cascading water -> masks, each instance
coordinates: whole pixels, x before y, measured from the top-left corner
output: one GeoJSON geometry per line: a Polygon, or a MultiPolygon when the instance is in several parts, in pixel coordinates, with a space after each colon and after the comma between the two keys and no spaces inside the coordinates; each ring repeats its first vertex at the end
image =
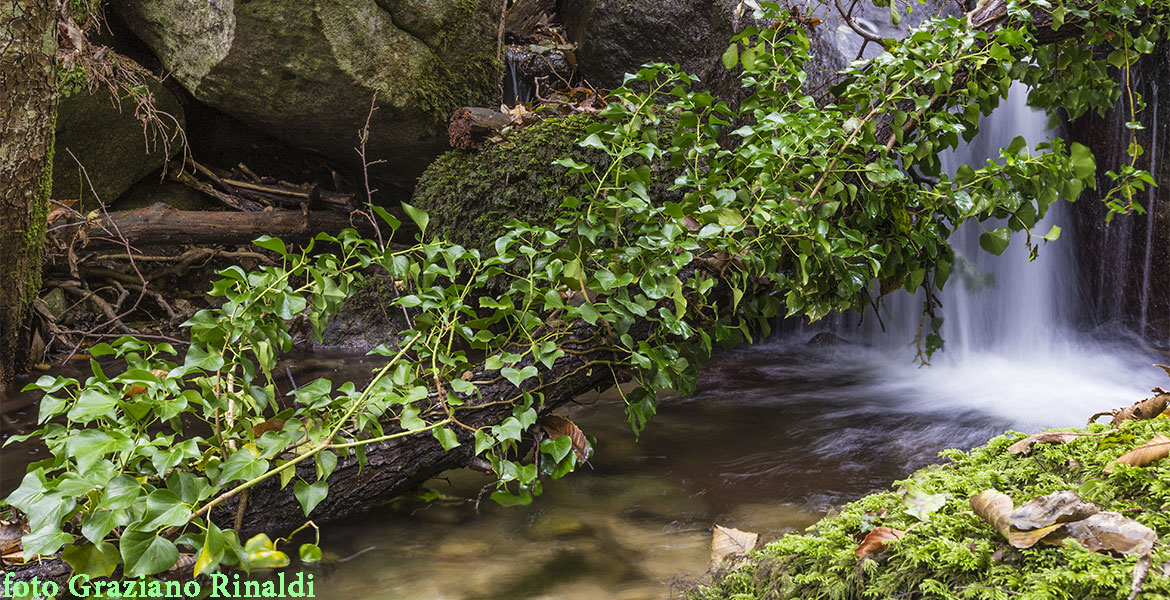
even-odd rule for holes
{"type": "MultiPolygon", "coordinates": [[[[1062,227],[1062,236],[1056,243],[1041,243],[1038,257],[1031,262],[1022,234],[1015,234],[1010,245],[1000,257],[979,248],[979,233],[1003,223],[968,223],[950,237],[957,257],[951,278],[941,298],[945,347],[935,355],[931,366],[919,368],[910,346],[919,326],[923,301],[921,291],[914,295],[899,291],[882,298],[879,318],[872,311],[840,317],[819,328],[864,345],[868,349],[840,348],[833,350],[841,360],[873,362],[874,392],[913,399],[934,410],[948,406],[982,411],[1005,419],[1014,427],[1050,427],[1082,424],[1089,414],[1139,400],[1158,379],[1160,371],[1148,367],[1155,359],[1117,344],[1088,339],[1073,329],[1080,311],[1074,234],[1064,202],[1055,204],[1033,231],[1042,236],[1054,224],[1062,227]]],[[[1050,135],[1045,114],[1025,106],[1026,90],[1021,85],[983,124],[980,134],[969,144],[941,158],[945,169],[952,172],[963,163],[976,166],[998,158],[999,148],[1007,147],[1015,136],[1023,136],[1031,149],[1050,135]]]]}

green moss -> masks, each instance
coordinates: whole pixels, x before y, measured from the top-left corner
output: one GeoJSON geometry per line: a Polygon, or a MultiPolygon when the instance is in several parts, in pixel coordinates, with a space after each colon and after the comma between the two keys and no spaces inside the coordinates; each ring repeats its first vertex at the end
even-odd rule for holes
{"type": "Polygon", "coordinates": [[[586,127],[596,121],[588,115],[574,115],[563,119],[548,119],[520,131],[501,142],[479,150],[450,152],[437,159],[420,178],[412,203],[430,212],[432,232],[441,233],[454,242],[470,247],[485,248],[504,231],[504,225],[513,218],[535,223],[551,224],[558,214],[564,197],[581,194],[585,180],[552,163],[556,159],[569,156],[603,169],[609,158],[597,151],[581,149],[576,143],[583,135],[586,127]]]}
{"type": "MultiPolygon", "coordinates": [[[[1170,433],[1170,418],[1126,422],[1115,435],[1081,438],[1069,444],[1040,444],[1028,458],[1009,454],[1006,448],[1020,436],[1009,432],[968,453],[947,450],[951,464],[924,469],[899,485],[912,485],[929,494],[948,494],[947,504],[921,524],[905,512],[901,492],[889,491],[867,496],[814,525],[804,534],[786,536],[754,554],[748,567],[725,575],[709,586],[693,591],[692,599],[788,599],[986,598],[1027,600],[1129,598],[1136,556],[1114,556],[1093,552],[1068,539],[1061,547],[1041,544],[1027,550],[1015,550],[971,511],[968,498],[992,486],[1013,497],[1017,506],[1034,497],[1072,488],[1104,510],[1119,511],[1156,531],[1160,539],[1152,554],[1153,563],[1141,598],[1170,598],[1170,575],[1159,567],[1170,560],[1170,459],[1164,459],[1144,468],[1122,467],[1107,475],[1101,470],[1119,455],[1159,434],[1170,433]],[[905,530],[918,525],[903,539],[861,565],[854,552],[864,516],[886,514],[877,524],[905,530]]],[[[1102,425],[1090,429],[1104,432],[1102,425]]]]}
{"type": "MultiPolygon", "coordinates": [[[[26,277],[25,302],[31,303],[38,295],[42,282],[41,264],[47,228],[48,211],[53,179],[53,162],[55,150],[55,134],[51,134],[43,172],[39,181],[33,204],[30,226],[25,230],[22,242],[22,254],[28,257],[28,272],[26,277]]],[[[54,115],[49,128],[50,132],[55,131],[56,116],[54,115]]]]}

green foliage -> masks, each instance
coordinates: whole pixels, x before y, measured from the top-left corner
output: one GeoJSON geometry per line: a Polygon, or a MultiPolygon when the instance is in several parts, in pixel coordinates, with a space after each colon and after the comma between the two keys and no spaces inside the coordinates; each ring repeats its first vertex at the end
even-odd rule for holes
{"type": "MultiPolygon", "coordinates": [[[[121,372],[109,377],[95,360],[87,381],[45,376],[30,386],[45,392],[35,433],[53,456],[34,465],[6,503],[27,517],[26,555],[62,553],[74,567],[94,575],[108,570],[115,546],[128,575],[150,575],[171,567],[180,549],[197,554],[197,572],[287,564],[288,558],[267,535],[244,541],[210,520],[212,510],[269,478],[291,487],[307,518],[328,498],[328,477],[342,461],[364,466],[366,446],[419,434],[431,435],[445,449],[466,448],[490,461],[497,480],[493,499],[504,504],[527,504],[541,492],[543,477],[563,477],[580,459],[563,438],[545,440],[525,455],[548,390],[583,371],[611,372],[615,382],[635,381],[625,396],[628,421],[637,434],[654,415],[658,390],[694,391],[698,367],[715,349],[767,336],[770,319],[783,312],[815,318],[868,304],[875,289],[942,288],[952,268],[947,236],[965,221],[1001,218],[1008,224],[987,233],[985,247],[1001,252],[1012,231],[1023,231],[1035,253],[1031,229],[1053,203],[1095,185],[1095,164],[1086,148],[1053,140],[1029,151],[1020,139],[1001,152],[1000,161],[941,175],[937,153],[974,134],[979,121],[1042,54],[1028,30],[1009,26],[992,37],[957,20],[933,21],[873,61],[853,65],[834,89],[837,102],[821,106],[802,93],[809,45],[798,23],[765,2],[777,24],[765,29],[750,27],[736,37],[731,51],[751,94],[737,112],[708,94],[690,90],[695,78],[667,65],[651,65],[628,77],[578,144],[606,160],[560,159],[555,163],[586,182],[563,200],[551,226],[512,221],[487,249],[422,237],[410,247],[386,249],[349,231],[316,239],[334,246],[332,253],[314,254],[314,245],[291,252],[282,241],[265,237],[255,243],[282,258],[280,266],[222,269],[210,292],[224,302],[189,319],[191,344],[180,362],[173,347],[124,338],[91,350],[120,360],[121,372]],[[405,311],[409,325],[394,346],[374,350],[390,358],[365,387],[319,379],[277,399],[272,374],[277,356],[291,347],[290,323],[304,321],[318,333],[368,271],[392,280],[394,310],[405,311]],[[509,405],[512,415],[491,427],[471,428],[460,416],[487,403],[509,405]],[[555,368],[569,353],[588,357],[578,369],[566,373],[555,368]],[[483,399],[483,386],[511,391],[502,398],[483,399]]],[[[920,343],[924,357],[941,346],[940,323],[928,301],[920,343]]],[[[409,205],[405,210],[421,231],[437,229],[427,212],[409,205]]],[[[1123,20],[1113,34],[1136,49],[1123,14],[1103,13],[1123,20]]],[[[380,212],[393,231],[400,223],[380,212]]]]}
{"type": "MultiPolygon", "coordinates": [[[[942,454],[952,462],[939,467],[929,467],[895,485],[948,497],[941,509],[920,520],[900,491],[879,492],[843,507],[839,512],[816,523],[805,534],[784,536],[756,553],[749,568],[729,574],[691,595],[697,599],[871,598],[881,599],[904,596],[946,599],[977,598],[1066,599],[1129,598],[1136,556],[1114,556],[1093,552],[1070,540],[1056,547],[1041,544],[1025,550],[1012,549],[992,527],[973,514],[967,501],[978,492],[993,487],[1013,497],[1017,505],[1034,497],[1070,489],[1107,511],[1119,511],[1157,532],[1160,542],[1153,551],[1152,563],[1159,566],[1170,559],[1170,461],[1162,460],[1143,468],[1123,466],[1110,473],[1102,472],[1114,459],[1157,434],[1170,433],[1170,419],[1160,418],[1146,421],[1128,421],[1113,435],[1080,438],[1068,444],[1038,444],[1029,457],[1008,454],[1007,447],[1020,436],[1011,432],[967,453],[951,449],[942,454]],[[858,564],[856,533],[866,526],[883,525],[912,532],[871,560],[858,564]]],[[[1170,596],[1170,576],[1155,565],[1145,581],[1144,599],[1170,596]]],[[[1092,426],[1093,431],[1105,431],[1105,426],[1092,426]]]]}

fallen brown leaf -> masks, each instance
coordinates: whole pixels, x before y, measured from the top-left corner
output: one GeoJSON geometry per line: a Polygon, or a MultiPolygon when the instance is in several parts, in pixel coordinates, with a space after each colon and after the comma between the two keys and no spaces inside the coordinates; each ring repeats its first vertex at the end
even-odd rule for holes
{"type": "Polygon", "coordinates": [[[1083,501],[1074,491],[1064,491],[1032,499],[1013,511],[1010,516],[1010,524],[1015,530],[1026,531],[1037,530],[1056,524],[1082,520],[1100,512],[1100,508],[1093,504],[1083,501]]]}
{"type": "Polygon", "coordinates": [[[883,526],[879,526],[870,531],[855,550],[856,557],[861,558],[874,554],[880,553],[890,542],[902,539],[906,535],[905,531],[883,526]]]}
{"type": "Polygon", "coordinates": [[[713,529],[712,540],[711,560],[710,564],[711,568],[719,567],[728,556],[746,553],[754,548],[758,540],[758,534],[725,527],[715,524],[713,529]]]}
{"type": "Polygon", "coordinates": [[[1007,449],[1010,454],[1019,454],[1028,455],[1035,444],[1046,443],[1068,443],[1080,437],[1086,437],[1106,435],[1115,432],[1115,430],[1108,431],[1095,433],[1052,431],[1042,432],[1030,435],[1014,443],[1007,449]]]}
{"type": "Polygon", "coordinates": [[[1075,539],[1089,550],[1101,552],[1114,552],[1122,554],[1149,554],[1158,535],[1151,529],[1116,512],[1100,512],[1086,519],[1066,524],[1068,536],[1075,539]]]}
{"type": "Polygon", "coordinates": [[[258,424],[253,427],[253,434],[255,438],[260,438],[265,433],[269,431],[281,431],[285,425],[285,421],[282,419],[270,419],[258,424]]]}
{"type": "Polygon", "coordinates": [[[1163,435],[1158,435],[1148,441],[1118,458],[1103,470],[1107,473],[1111,473],[1114,469],[1116,464],[1123,464],[1138,467],[1144,467],[1154,462],[1170,456],[1170,437],[1163,435]]]}
{"type": "Polygon", "coordinates": [[[1127,420],[1141,420],[1155,418],[1164,412],[1170,404],[1170,394],[1159,388],[1154,388],[1155,396],[1137,402],[1126,408],[1097,413],[1089,419],[1089,424],[1094,423],[1099,416],[1112,415],[1112,424],[1116,426],[1127,420]]]}
{"type": "Polygon", "coordinates": [[[970,503],[975,513],[991,525],[1015,548],[1024,549],[1032,547],[1042,539],[1064,526],[1063,522],[1032,530],[1022,531],[1012,527],[1013,502],[1011,497],[994,489],[988,489],[971,498],[970,503]]]}
{"type": "Polygon", "coordinates": [[[589,457],[590,445],[584,433],[570,420],[556,415],[548,415],[541,418],[538,422],[551,439],[555,439],[567,434],[571,438],[573,450],[576,454],[579,463],[584,463],[589,457]]]}

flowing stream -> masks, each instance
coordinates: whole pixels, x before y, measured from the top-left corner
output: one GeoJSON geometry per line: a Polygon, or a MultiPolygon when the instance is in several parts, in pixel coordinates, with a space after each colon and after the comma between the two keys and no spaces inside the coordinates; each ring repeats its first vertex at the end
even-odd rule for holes
{"type": "MultiPolygon", "coordinates": [[[[910,343],[917,327],[921,300],[900,292],[887,297],[880,324],[872,312],[799,327],[757,346],[720,354],[703,370],[697,394],[686,398],[663,398],[658,415],[637,442],[625,423],[616,391],[582,399],[565,413],[599,442],[592,465],[559,481],[546,481],[544,494],[528,507],[502,508],[479,498],[487,476],[456,471],[425,485],[442,496],[430,502],[411,497],[356,518],[322,527],[326,561],[314,567],[318,597],[344,600],[541,599],[661,598],[705,575],[712,523],[759,532],[763,541],[810,525],[829,508],[884,487],[937,459],[940,449],[972,447],[1007,429],[1026,430],[1083,424],[1089,414],[1142,399],[1152,385],[1165,385],[1161,371],[1148,366],[1162,358],[1118,342],[1087,339],[1070,328],[1077,310],[1071,228],[1030,263],[1020,238],[998,259],[978,249],[978,227],[956,232],[955,247],[965,259],[942,298],[947,345],[929,367],[918,367],[910,343]],[[818,346],[805,344],[811,335],[826,330],[852,342],[818,346]]],[[[999,110],[978,140],[947,161],[979,161],[1016,135],[1025,135],[1032,146],[1046,135],[1043,117],[1027,110],[1017,92],[1006,109],[999,110]]],[[[356,360],[331,360],[312,373],[296,373],[298,382],[317,376],[360,379],[371,367],[356,360]]],[[[2,481],[5,492],[16,484],[28,449],[6,450],[2,481]]],[[[31,405],[11,415],[18,431],[36,411],[31,405]]],[[[1038,233],[1064,221],[1056,207],[1038,233]]]]}
{"type": "MultiPolygon", "coordinates": [[[[473,501],[484,478],[460,473],[428,486],[453,498],[426,505],[408,502],[326,530],[325,546],[338,557],[372,549],[348,561],[324,566],[320,586],[341,599],[660,598],[704,575],[712,522],[757,532],[766,540],[811,524],[826,508],[883,488],[936,459],[942,448],[970,448],[1007,429],[1032,431],[1047,427],[1082,425],[1091,413],[1139,400],[1165,375],[1148,365],[1159,357],[1118,341],[1088,339],[1071,329],[1078,308],[1072,228],[1066,226],[1060,242],[1044,245],[1031,263],[1021,237],[999,258],[978,249],[979,227],[964,227],[952,237],[962,261],[942,298],[946,346],[929,367],[919,367],[909,346],[918,324],[922,300],[901,292],[887,298],[880,323],[871,312],[798,327],[762,345],[720,355],[704,370],[696,396],[663,399],[660,412],[636,444],[622,419],[619,401],[612,392],[569,414],[585,431],[598,437],[598,451],[591,468],[545,485],[546,493],[529,507],[506,509],[473,501]],[[804,340],[824,330],[853,342],[811,347],[804,340]]],[[[1017,90],[969,146],[944,159],[949,167],[986,160],[1018,134],[1032,147],[1048,135],[1044,116],[1025,107],[1023,90],[1017,90]]],[[[1036,229],[1041,236],[1053,224],[1066,225],[1064,207],[1056,206],[1036,229]]]]}

